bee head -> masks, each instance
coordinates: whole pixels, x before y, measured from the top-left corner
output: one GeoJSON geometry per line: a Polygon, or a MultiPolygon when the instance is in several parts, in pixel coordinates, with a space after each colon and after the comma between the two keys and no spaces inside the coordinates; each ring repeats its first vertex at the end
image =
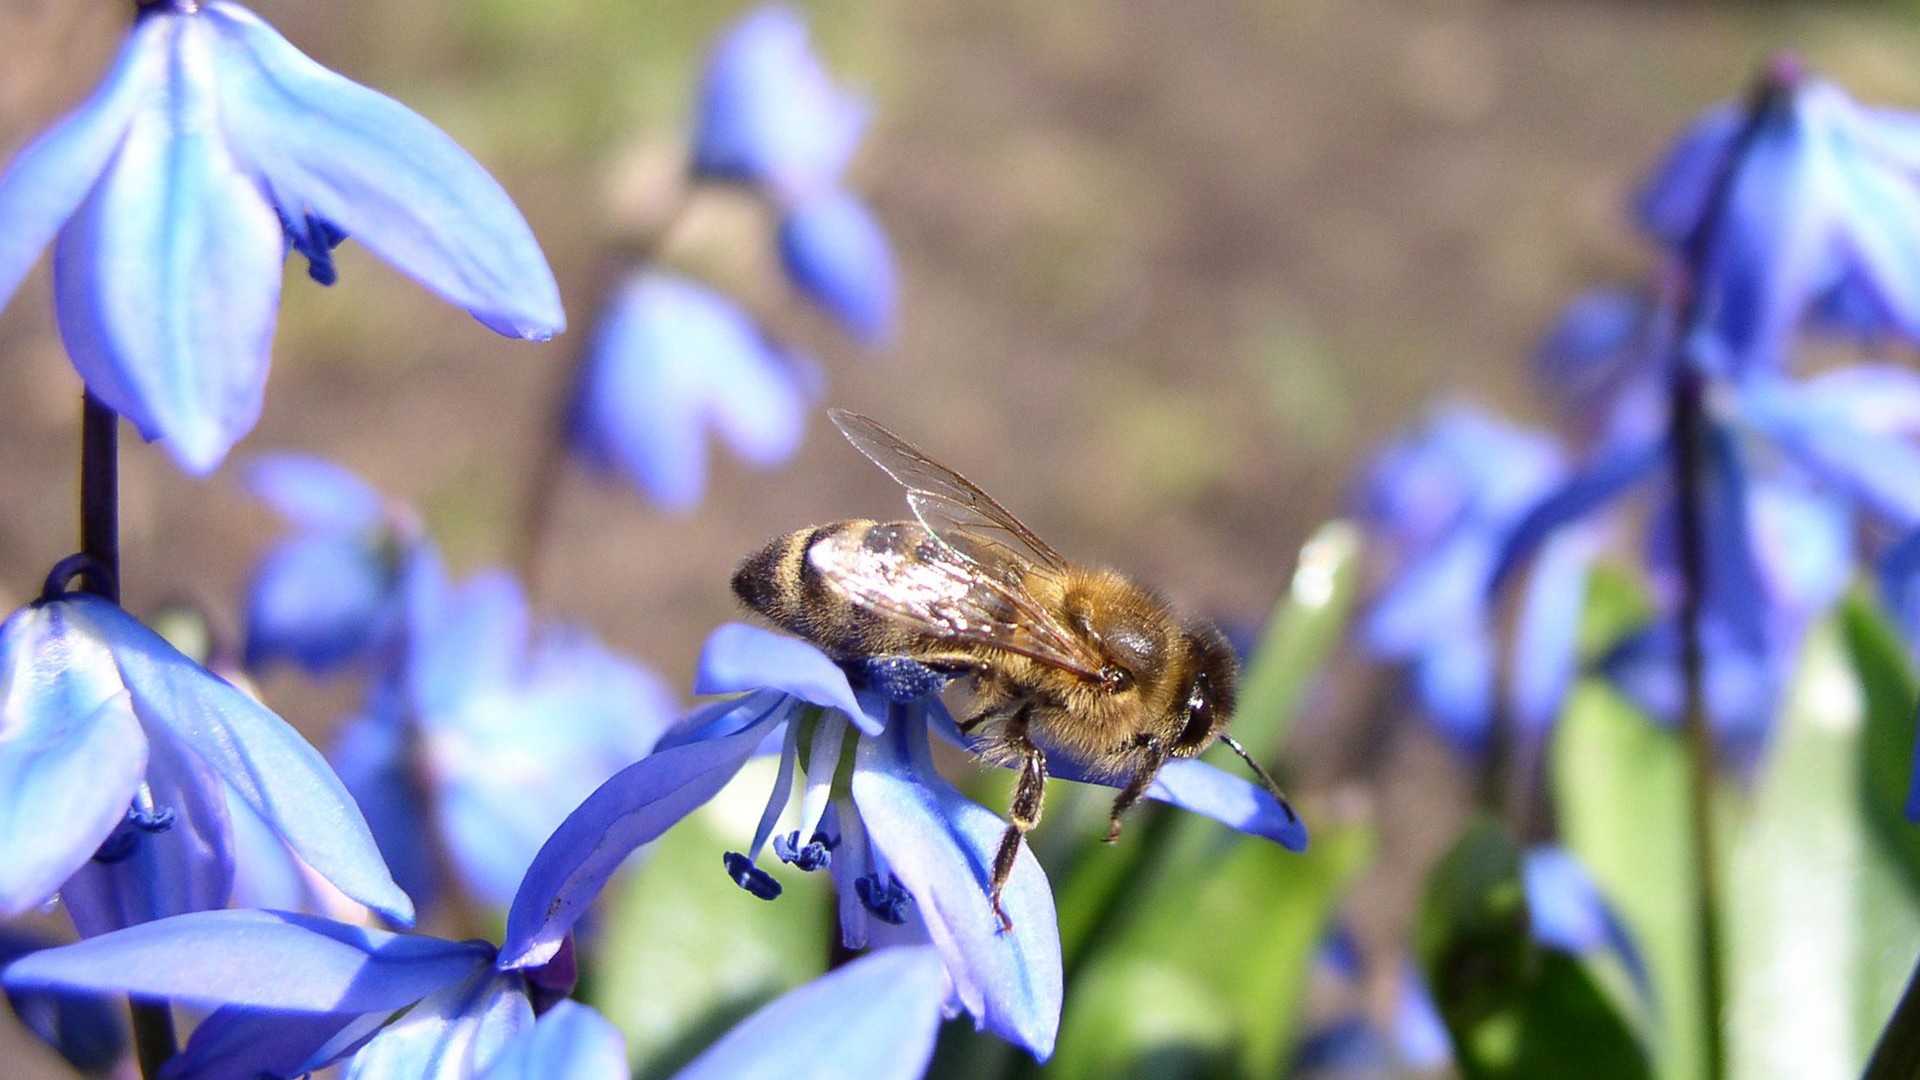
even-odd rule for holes
{"type": "Polygon", "coordinates": [[[1237,692],[1237,658],[1230,644],[1217,628],[1207,624],[1188,625],[1182,632],[1183,643],[1192,662],[1192,675],[1182,696],[1183,726],[1174,743],[1172,754],[1177,757],[1192,757],[1209,746],[1229,722],[1234,712],[1237,692]]]}

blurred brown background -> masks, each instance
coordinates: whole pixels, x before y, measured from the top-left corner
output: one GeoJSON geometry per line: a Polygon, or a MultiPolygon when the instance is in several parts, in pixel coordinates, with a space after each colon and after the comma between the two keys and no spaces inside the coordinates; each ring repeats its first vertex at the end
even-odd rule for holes
{"type": "MultiPolygon", "coordinates": [[[[668,260],[731,287],[817,353],[828,376],[828,401],[871,413],[970,474],[1071,555],[1120,565],[1230,623],[1257,625],[1281,591],[1301,539],[1338,512],[1360,455],[1437,397],[1462,396],[1541,418],[1524,364],[1535,337],[1575,289],[1642,273],[1647,259],[1621,215],[1628,187],[1691,114],[1737,89],[1768,53],[1790,44],[1865,100],[1920,107],[1920,19],[1909,4],[1756,5],[1458,0],[1193,0],[1185,2],[835,0],[806,6],[828,63],[874,99],[876,120],[854,172],[897,244],[905,286],[900,334],[883,354],[861,355],[784,297],[755,208],[724,197],[702,201],[672,236],[668,260]]],[[[320,62],[401,99],[448,130],[500,177],[534,226],[561,281],[573,329],[547,346],[502,341],[349,243],[330,291],[290,272],[264,421],[238,452],[292,448],[333,456],[424,511],[458,569],[505,561],[552,394],[593,309],[597,242],[616,221],[641,227],[669,203],[704,45],[746,5],[685,0],[259,0],[254,9],[320,62]]],[[[749,472],[721,455],[706,503],[693,515],[669,518],[617,489],[570,478],[538,590],[545,610],[582,619],[683,687],[705,631],[736,613],[724,585],[736,559],[772,534],[825,519],[899,512],[898,494],[819,419],[799,459],[777,472],[749,472]]],[[[0,599],[17,604],[72,546],[79,387],[53,330],[44,270],[0,314],[0,599]]],[[[176,595],[199,599],[231,628],[247,570],[278,524],[239,490],[230,467],[199,483],[129,436],[123,482],[127,605],[138,613],[176,595]]],[[[10,153],[84,95],[107,65],[132,5],[94,0],[0,0],[0,149],[10,153]]],[[[1458,781],[1417,737],[1385,810],[1411,818],[1456,798],[1458,781]]],[[[307,731],[323,731],[342,702],[285,677],[267,682],[268,696],[307,731]]],[[[1308,742],[1337,742],[1357,703],[1329,701],[1306,720],[1308,742]]],[[[1421,850],[1418,830],[1386,838],[1384,886],[1407,887],[1424,854],[1395,871],[1397,850],[1421,850]]]]}

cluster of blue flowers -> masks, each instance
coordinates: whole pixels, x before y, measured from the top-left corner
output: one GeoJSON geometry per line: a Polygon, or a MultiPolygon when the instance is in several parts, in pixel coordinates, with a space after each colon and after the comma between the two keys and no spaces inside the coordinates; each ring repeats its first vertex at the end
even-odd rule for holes
{"type": "MultiPolygon", "coordinates": [[[[293,527],[262,559],[248,591],[245,648],[189,656],[117,605],[113,567],[88,554],[57,566],[41,595],[0,627],[0,918],[60,904],[83,940],[65,947],[7,937],[5,987],[22,1016],[77,1064],[111,1061],[125,1041],[100,993],[204,1009],[183,1047],[140,1030],[142,1067],[170,1079],[296,1075],[343,1062],[350,1077],[624,1078],[621,1035],[576,1001],[575,927],[625,858],[705,803],[756,754],[778,755],[776,786],[750,848],[719,861],[754,896],[779,895],[762,854],[833,877],[843,946],[869,952],[766,1006],[688,1065],[682,1077],[772,1076],[796,1054],[818,1075],[919,1076],[942,1020],[959,1013],[1044,1060],[1053,1050],[1062,1006],[1062,950],[1047,876],[1024,848],[1004,892],[1005,930],[987,898],[987,871],[1005,825],[935,771],[931,738],[966,743],[933,690],[901,699],[860,688],[812,645],[738,625],[714,632],[695,689],[728,696],[674,723],[671,697],[653,676],[575,627],[536,621],[516,579],[499,571],[453,581],[418,515],[325,460],[270,454],[246,467],[248,485],[293,527]],[[247,673],[281,665],[364,682],[364,702],[326,759],[247,690],[247,673]],[[506,910],[502,944],[399,932],[421,919],[476,934],[506,910]],[[801,769],[798,828],[775,836],[801,769]]],[[[355,239],[503,334],[541,341],[564,328],[557,286],[527,225],[500,187],[442,132],[401,105],[322,68],[229,0],[141,3],[125,48],[97,95],[20,155],[0,180],[0,293],[11,293],[51,240],[60,331],[88,391],[197,474],[217,469],[259,414],[285,257],[300,253],[314,281],[334,283],[333,249],[355,239]]],[[[690,505],[702,491],[708,425],[762,464],[790,454],[814,392],[806,366],[717,291],[652,266],[644,254],[616,286],[572,384],[566,445],[670,506],[690,505]]],[[[897,287],[883,231],[842,181],[867,111],[829,82],[794,12],[768,7],[734,25],[714,52],[702,89],[690,182],[746,185],[776,211],[779,259],[799,293],[870,344],[891,333],[897,287]]],[[[1265,789],[1185,759],[1168,765],[1147,794],[1300,850],[1306,833],[1265,789]]]]}
{"type": "Polygon", "coordinates": [[[1919,641],[1920,625],[1907,610],[1920,542],[1920,379],[1895,364],[1874,361],[1801,376],[1792,361],[1806,334],[1855,342],[1867,349],[1918,338],[1920,305],[1920,118],[1861,106],[1787,57],[1771,66],[1750,100],[1723,104],[1695,123],[1641,186],[1635,220],[1662,253],[1657,279],[1649,288],[1600,288],[1575,299],[1539,349],[1535,368],[1576,431],[1572,446],[1455,405],[1376,460],[1362,495],[1362,512],[1382,541],[1384,582],[1367,618],[1365,640],[1376,655],[1409,664],[1418,700],[1457,744],[1478,752],[1503,708],[1520,738],[1539,738],[1580,665],[1578,631],[1593,554],[1630,525],[1615,507],[1629,491],[1648,490],[1644,565],[1656,615],[1637,631],[1587,661],[1651,714],[1672,720],[1682,712],[1680,611],[1684,576],[1674,381],[1684,377],[1704,404],[1705,424],[1693,447],[1704,528],[1699,607],[1707,710],[1728,753],[1750,765],[1760,753],[1808,627],[1844,593],[1860,549],[1879,552],[1888,599],[1919,641]],[[1500,587],[1529,566],[1505,693],[1495,690],[1495,633],[1500,587]]]}

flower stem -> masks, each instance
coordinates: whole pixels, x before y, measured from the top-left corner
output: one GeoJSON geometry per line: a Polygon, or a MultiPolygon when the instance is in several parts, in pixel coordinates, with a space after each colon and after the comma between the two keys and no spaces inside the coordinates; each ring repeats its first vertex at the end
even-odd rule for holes
{"type": "MultiPolygon", "coordinates": [[[[121,576],[118,501],[118,414],[88,390],[84,391],[80,467],[80,549],[103,573],[86,575],[87,589],[117,604],[120,599],[121,576]]],[[[170,1008],[165,1003],[130,1001],[131,1027],[141,1074],[150,1080],[158,1076],[160,1068],[179,1051],[170,1008]]]]}
{"type": "Polygon", "coordinates": [[[556,519],[560,492],[566,478],[569,430],[574,401],[600,319],[599,310],[624,276],[655,261],[689,208],[698,181],[690,177],[676,184],[671,203],[650,228],[611,241],[602,255],[602,266],[595,284],[596,308],[587,322],[588,331],[579,337],[569,364],[560,372],[528,482],[513,563],[530,599],[536,595],[542,557],[556,519]]]}

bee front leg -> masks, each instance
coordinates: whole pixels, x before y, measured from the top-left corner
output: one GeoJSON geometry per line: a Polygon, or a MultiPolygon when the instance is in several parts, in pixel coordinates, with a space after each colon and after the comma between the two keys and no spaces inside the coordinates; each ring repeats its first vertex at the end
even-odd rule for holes
{"type": "Polygon", "coordinates": [[[1004,933],[1012,928],[1012,923],[1002,904],[1002,893],[1013,869],[1024,834],[1039,823],[1042,813],[1044,786],[1048,773],[1044,752],[1027,737],[1029,709],[1023,706],[1009,721],[1005,733],[1008,744],[1021,756],[1021,766],[1009,813],[1009,824],[1002,837],[994,859],[989,901],[1004,933]]]}
{"type": "Polygon", "coordinates": [[[1110,844],[1117,842],[1122,830],[1121,816],[1141,798],[1167,760],[1168,754],[1161,739],[1153,736],[1141,736],[1136,739],[1135,747],[1140,754],[1140,762],[1115,801],[1111,813],[1109,834],[1103,839],[1110,844]]]}

